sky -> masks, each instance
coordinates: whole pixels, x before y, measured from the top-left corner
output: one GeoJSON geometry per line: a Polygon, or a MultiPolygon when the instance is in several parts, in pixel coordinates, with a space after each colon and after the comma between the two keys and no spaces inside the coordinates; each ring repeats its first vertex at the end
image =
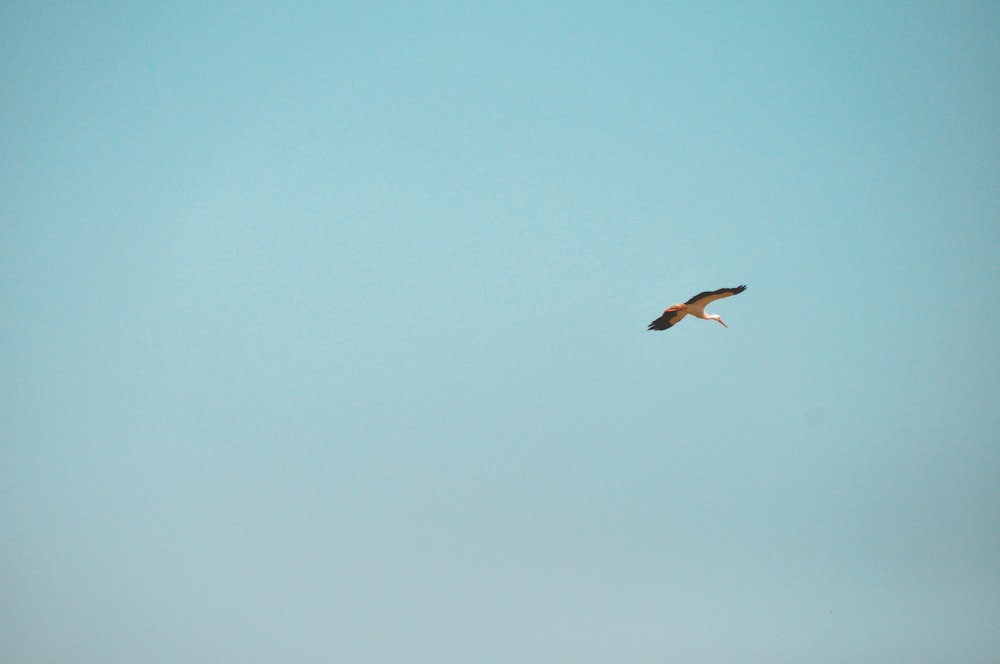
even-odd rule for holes
{"type": "Polygon", "coordinates": [[[991,2],[182,2],[3,2],[0,14],[0,660],[19,663],[508,662],[983,663],[1000,661],[1000,186],[1000,6],[991,2]],[[729,327],[691,318],[663,333],[645,329],[666,307],[701,291],[747,284],[746,293],[713,303],[729,327]]]}

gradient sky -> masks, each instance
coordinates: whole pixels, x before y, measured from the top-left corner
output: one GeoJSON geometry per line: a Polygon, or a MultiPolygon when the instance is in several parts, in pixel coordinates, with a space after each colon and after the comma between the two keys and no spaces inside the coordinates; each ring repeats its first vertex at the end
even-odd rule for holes
{"type": "Polygon", "coordinates": [[[0,660],[13,663],[515,662],[890,663],[1000,662],[1000,6],[993,2],[842,3],[402,2],[73,3],[8,1],[0,12],[0,660]],[[648,321],[696,292],[747,283],[747,292],[713,305],[730,327],[691,318],[665,333],[646,332],[648,321]]]}

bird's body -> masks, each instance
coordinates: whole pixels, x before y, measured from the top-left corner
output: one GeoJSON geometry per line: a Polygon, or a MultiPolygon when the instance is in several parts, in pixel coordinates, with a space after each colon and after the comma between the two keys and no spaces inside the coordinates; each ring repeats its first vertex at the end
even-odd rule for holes
{"type": "Polygon", "coordinates": [[[715,320],[724,326],[728,327],[717,314],[706,314],[705,309],[706,305],[716,300],[741,293],[746,289],[745,284],[734,288],[725,288],[713,291],[702,292],[689,299],[686,303],[672,305],[665,310],[663,315],[649,324],[648,330],[656,331],[668,329],[688,315],[707,320],[715,320]]]}

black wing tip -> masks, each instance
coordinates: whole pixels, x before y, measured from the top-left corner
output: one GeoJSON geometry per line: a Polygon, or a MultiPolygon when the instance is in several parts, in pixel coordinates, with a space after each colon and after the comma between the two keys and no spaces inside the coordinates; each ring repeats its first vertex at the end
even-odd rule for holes
{"type": "Polygon", "coordinates": [[[657,319],[650,323],[648,327],[647,326],[647,331],[662,331],[670,328],[673,324],[669,322],[665,322],[660,319],[657,319]]]}
{"type": "Polygon", "coordinates": [[[722,288],[718,290],[713,292],[713,294],[724,293],[731,295],[735,295],[743,292],[747,289],[747,285],[743,284],[735,287],[727,288],[722,288]]]}

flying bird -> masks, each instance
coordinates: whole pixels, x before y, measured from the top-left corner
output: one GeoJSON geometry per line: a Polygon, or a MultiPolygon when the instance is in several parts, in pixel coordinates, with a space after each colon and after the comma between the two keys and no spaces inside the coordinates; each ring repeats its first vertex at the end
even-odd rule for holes
{"type": "Polygon", "coordinates": [[[649,324],[648,330],[653,331],[666,330],[681,321],[688,314],[705,320],[714,320],[727,327],[719,315],[705,313],[705,306],[716,300],[741,293],[747,289],[746,284],[733,288],[725,288],[713,291],[702,292],[694,296],[683,304],[675,304],[668,307],[660,317],[649,324]]]}

